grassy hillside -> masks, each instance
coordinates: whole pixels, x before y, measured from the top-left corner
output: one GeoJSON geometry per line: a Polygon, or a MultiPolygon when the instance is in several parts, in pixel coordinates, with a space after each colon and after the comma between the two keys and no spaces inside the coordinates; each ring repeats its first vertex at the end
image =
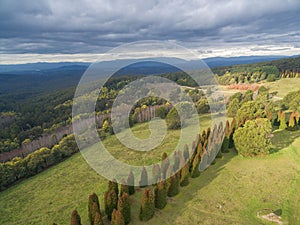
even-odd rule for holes
{"type": "Polygon", "coordinates": [[[296,78],[283,78],[285,79],[280,79],[274,82],[267,82],[262,84],[271,90],[269,91],[272,92],[276,91],[278,92],[277,96],[279,97],[283,97],[290,92],[299,90],[300,88],[300,79],[296,78]]]}
{"type": "MultiPolygon", "coordinates": [[[[282,131],[275,132],[273,154],[265,158],[247,159],[238,156],[233,152],[226,154],[198,178],[192,179],[190,184],[182,189],[178,196],[168,199],[168,204],[164,210],[158,210],[154,218],[146,223],[140,222],[138,218],[141,196],[141,189],[133,196],[132,215],[132,224],[246,224],[269,224],[256,216],[257,211],[265,208],[282,209],[282,216],[284,221],[289,224],[300,224],[299,212],[300,208],[298,193],[300,186],[300,131],[294,132],[282,131]]],[[[102,209],[103,209],[103,194],[107,187],[107,181],[91,169],[79,153],[56,166],[49,169],[38,175],[24,181],[5,191],[0,193],[0,224],[51,224],[55,222],[59,224],[69,224],[71,211],[76,208],[81,215],[83,224],[88,224],[87,211],[87,196],[95,191],[100,197],[102,209]]],[[[135,127],[134,132],[141,137],[146,137],[149,133],[146,123],[135,127]]],[[[115,136],[106,139],[106,144],[115,147],[110,149],[112,153],[117,150],[115,136]]],[[[173,131],[168,135],[170,142],[177,131],[173,131]]],[[[169,147],[158,149],[158,155],[169,147]]],[[[210,124],[204,122],[203,129],[210,124]]],[[[201,121],[208,121],[206,117],[201,121]]]]}

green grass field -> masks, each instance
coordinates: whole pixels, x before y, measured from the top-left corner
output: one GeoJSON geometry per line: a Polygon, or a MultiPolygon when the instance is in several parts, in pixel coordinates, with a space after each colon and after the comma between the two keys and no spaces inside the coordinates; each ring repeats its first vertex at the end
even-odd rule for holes
{"type": "MultiPolygon", "coordinates": [[[[168,199],[168,204],[165,209],[156,211],[155,217],[146,223],[139,221],[138,216],[141,198],[141,189],[132,198],[132,224],[242,224],[272,224],[261,219],[256,216],[257,211],[266,208],[270,208],[274,210],[281,209],[283,221],[287,224],[300,224],[300,197],[298,193],[300,186],[300,131],[292,132],[280,131],[274,133],[273,144],[273,152],[270,156],[262,158],[248,159],[238,156],[233,152],[226,154],[213,165],[203,172],[200,177],[190,180],[190,184],[182,189],[176,197],[168,199]]],[[[103,195],[107,187],[107,181],[90,168],[80,154],[75,155],[59,164],[0,193],[0,224],[51,224],[55,222],[59,224],[69,224],[71,211],[76,208],[81,216],[83,224],[88,224],[87,211],[87,201],[88,195],[94,192],[99,195],[103,210],[103,195]]],[[[125,157],[129,161],[136,161],[131,157],[119,146],[115,137],[111,136],[104,141],[112,153],[116,153],[120,158],[125,157]]],[[[162,146],[158,148],[153,156],[155,158],[160,156],[162,151],[170,151],[173,145],[172,141],[178,136],[178,131],[171,131],[162,146]]],[[[150,134],[145,123],[134,127],[134,133],[141,138],[145,138],[150,134]]],[[[206,114],[201,120],[203,129],[209,126],[209,118],[206,114]]]]}
{"type": "Polygon", "coordinates": [[[276,91],[278,92],[277,96],[282,98],[283,97],[290,92],[299,90],[300,86],[300,79],[294,78],[283,78],[285,79],[280,79],[274,82],[269,82],[261,83],[268,88],[269,88],[269,91],[272,92],[276,91]]]}

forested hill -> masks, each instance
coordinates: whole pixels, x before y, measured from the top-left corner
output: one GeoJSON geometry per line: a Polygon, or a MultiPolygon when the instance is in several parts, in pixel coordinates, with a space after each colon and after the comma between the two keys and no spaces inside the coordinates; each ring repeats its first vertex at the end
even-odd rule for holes
{"type": "Polygon", "coordinates": [[[298,57],[292,57],[269,61],[256,63],[250,64],[235,65],[231,66],[216,67],[212,69],[213,72],[219,75],[223,75],[228,71],[234,72],[237,71],[244,71],[254,70],[258,68],[266,67],[267,66],[271,67],[273,66],[277,68],[279,72],[288,71],[300,71],[300,56],[296,56],[298,57]]]}

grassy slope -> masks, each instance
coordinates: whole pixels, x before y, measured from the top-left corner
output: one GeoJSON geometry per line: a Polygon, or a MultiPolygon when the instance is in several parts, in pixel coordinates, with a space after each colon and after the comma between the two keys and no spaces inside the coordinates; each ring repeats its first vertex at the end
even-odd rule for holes
{"type": "Polygon", "coordinates": [[[290,92],[299,90],[300,84],[300,79],[294,78],[287,78],[283,79],[280,79],[274,82],[266,82],[262,84],[270,89],[270,92],[277,91],[278,91],[277,97],[283,97],[290,92]]]}
{"type": "MultiPolygon", "coordinates": [[[[54,222],[61,224],[68,224],[71,211],[76,208],[82,216],[83,224],[87,224],[87,201],[88,195],[94,192],[98,194],[102,200],[103,194],[107,187],[107,181],[93,170],[89,166],[79,152],[65,161],[55,166],[0,193],[0,224],[50,224],[54,222]]],[[[146,163],[150,163],[155,159],[159,159],[163,151],[170,152],[176,145],[176,141],[180,135],[180,131],[170,131],[166,137],[162,145],[155,150],[150,152],[150,159],[144,158],[136,158],[135,154],[128,154],[128,150],[123,148],[115,136],[111,136],[104,140],[104,145],[110,150],[111,154],[131,163],[135,162],[139,165],[141,160],[146,163]]],[[[148,127],[148,123],[143,123],[133,128],[133,132],[140,138],[147,138],[150,133],[148,127]]],[[[200,117],[200,126],[204,129],[210,126],[210,115],[204,115],[200,117]]]]}
{"type": "MultiPolygon", "coordinates": [[[[274,153],[268,157],[256,159],[247,159],[237,156],[232,152],[225,155],[223,159],[219,160],[198,178],[192,179],[190,185],[182,189],[179,195],[171,199],[165,209],[156,212],[156,217],[144,224],[269,224],[256,217],[256,212],[262,208],[283,209],[283,220],[290,224],[300,224],[299,212],[300,208],[298,193],[300,186],[299,178],[300,164],[300,130],[291,134],[286,131],[275,133],[274,144],[274,153]]],[[[87,224],[87,196],[94,191],[102,197],[107,185],[105,179],[95,173],[82,158],[79,153],[64,162],[5,191],[0,193],[0,224],[50,224],[54,222],[68,225],[71,211],[76,207],[81,215],[83,224],[87,224]]],[[[141,189],[133,198],[133,219],[132,224],[142,224],[138,218],[140,203],[141,189]]],[[[135,130],[140,131],[138,126],[135,130]]]]}

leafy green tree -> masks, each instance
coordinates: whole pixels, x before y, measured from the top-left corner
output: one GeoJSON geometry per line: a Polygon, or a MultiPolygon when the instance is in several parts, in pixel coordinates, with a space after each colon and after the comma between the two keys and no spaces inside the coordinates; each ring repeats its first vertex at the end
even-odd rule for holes
{"type": "Polygon", "coordinates": [[[167,113],[167,110],[165,106],[161,106],[157,109],[157,113],[156,111],[157,116],[161,118],[161,119],[165,119],[167,115],[168,111],[167,113]]]}
{"type": "Polygon", "coordinates": [[[118,200],[117,195],[114,189],[105,192],[104,199],[105,209],[105,213],[106,213],[109,220],[111,220],[112,213],[114,209],[117,209],[118,200]]]}
{"type": "Polygon", "coordinates": [[[246,121],[244,127],[241,127],[236,130],[233,136],[235,146],[239,154],[246,157],[251,157],[265,155],[269,154],[269,151],[271,147],[271,137],[272,129],[271,122],[267,119],[258,118],[260,119],[250,120],[246,121]]]}
{"type": "Polygon", "coordinates": [[[210,109],[209,104],[207,99],[200,99],[197,104],[197,112],[200,114],[208,113],[210,109]]]}
{"type": "Polygon", "coordinates": [[[128,194],[127,193],[123,193],[122,196],[119,197],[118,202],[118,210],[122,213],[124,220],[125,224],[128,224],[130,222],[131,218],[131,212],[130,199],[128,194]]]}
{"type": "Polygon", "coordinates": [[[191,117],[193,112],[194,107],[188,102],[181,102],[177,104],[169,111],[169,112],[166,118],[167,126],[170,129],[179,129],[183,126],[185,125],[187,119],[191,117]]]}
{"type": "Polygon", "coordinates": [[[234,99],[230,101],[228,106],[227,108],[227,112],[228,116],[232,117],[235,116],[240,107],[240,103],[238,99],[239,98],[234,98],[234,99]]]}
{"type": "Polygon", "coordinates": [[[236,117],[238,121],[239,124],[243,124],[247,121],[245,120],[250,120],[258,118],[262,118],[266,117],[266,112],[262,103],[258,101],[251,101],[244,103],[238,111],[236,117]]]}
{"type": "Polygon", "coordinates": [[[114,209],[111,216],[112,217],[111,221],[111,225],[125,225],[124,217],[123,216],[121,212],[115,209],[114,209]]]}
{"type": "Polygon", "coordinates": [[[140,214],[139,216],[141,221],[147,221],[151,219],[154,215],[154,207],[155,209],[154,197],[153,193],[151,189],[145,189],[143,190],[142,201],[140,210],[140,214]]]}
{"type": "Polygon", "coordinates": [[[162,209],[164,208],[167,203],[167,194],[166,185],[165,181],[160,181],[162,182],[157,183],[156,187],[154,188],[155,202],[155,208],[162,209]]]}
{"type": "Polygon", "coordinates": [[[274,82],[276,79],[275,74],[269,74],[267,78],[267,82],[274,82]]]}
{"type": "Polygon", "coordinates": [[[71,215],[71,225],[81,225],[81,218],[77,211],[78,210],[74,210],[71,215]]]}

